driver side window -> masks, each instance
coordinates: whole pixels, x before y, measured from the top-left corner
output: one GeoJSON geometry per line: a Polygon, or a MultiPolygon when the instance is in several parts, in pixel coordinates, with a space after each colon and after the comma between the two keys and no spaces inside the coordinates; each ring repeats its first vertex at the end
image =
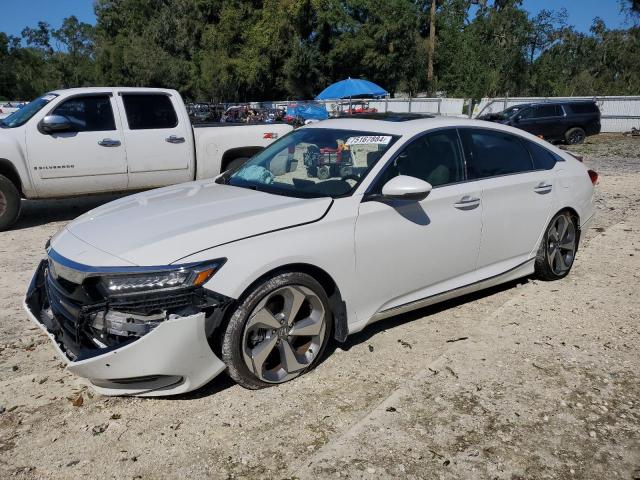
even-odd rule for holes
{"type": "Polygon", "coordinates": [[[408,144],[392,163],[387,165],[373,192],[381,193],[382,188],[386,182],[399,175],[411,176],[425,181],[436,187],[459,182],[464,180],[464,164],[458,135],[455,130],[445,130],[424,135],[408,144]]]}
{"type": "Polygon", "coordinates": [[[57,106],[51,114],[65,116],[70,122],[72,126],[72,131],[78,132],[97,131],[109,131],[116,130],[114,118],[109,96],[105,95],[94,95],[96,96],[78,97],[74,97],[57,106]]]}

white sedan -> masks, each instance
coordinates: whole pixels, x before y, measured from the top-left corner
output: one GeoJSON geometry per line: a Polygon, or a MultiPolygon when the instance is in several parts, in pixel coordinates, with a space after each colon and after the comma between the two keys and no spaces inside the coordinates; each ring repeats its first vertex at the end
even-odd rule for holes
{"type": "Polygon", "coordinates": [[[100,392],[110,395],[170,395],[197,389],[225,370],[238,384],[255,390],[294,379],[317,365],[330,338],[340,342],[373,322],[483,288],[530,275],[547,280],[561,279],[571,271],[581,233],[594,214],[593,195],[597,176],[573,156],[523,131],[484,121],[393,115],[330,120],[303,127],[279,139],[239,169],[211,179],[154,190],[117,200],[80,216],[49,241],[46,256],[35,273],[24,303],[30,317],[46,331],[71,371],[87,379],[100,392]]]}

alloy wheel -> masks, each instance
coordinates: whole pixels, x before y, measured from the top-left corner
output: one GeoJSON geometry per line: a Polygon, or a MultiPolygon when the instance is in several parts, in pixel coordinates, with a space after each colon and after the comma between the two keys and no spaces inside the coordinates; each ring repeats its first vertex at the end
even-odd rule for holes
{"type": "Polygon", "coordinates": [[[288,285],[266,295],[253,310],[244,329],[242,341],[242,351],[246,366],[262,381],[272,383],[280,383],[296,377],[312,364],[321,350],[326,334],[325,310],[322,301],[312,290],[301,285],[288,285]]]}
{"type": "Polygon", "coordinates": [[[569,143],[574,145],[579,144],[583,142],[585,138],[584,134],[580,131],[578,130],[571,133],[569,139],[569,143]]]}
{"type": "Polygon", "coordinates": [[[547,237],[547,261],[551,270],[557,275],[561,275],[570,269],[574,260],[577,247],[577,240],[575,224],[568,215],[559,215],[550,228],[547,237]]]}

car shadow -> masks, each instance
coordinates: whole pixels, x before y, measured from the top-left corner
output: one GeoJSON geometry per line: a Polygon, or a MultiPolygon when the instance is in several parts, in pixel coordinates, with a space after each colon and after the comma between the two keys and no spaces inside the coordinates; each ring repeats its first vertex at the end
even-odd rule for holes
{"type": "MultiPolygon", "coordinates": [[[[445,311],[464,304],[482,299],[514,288],[519,284],[528,283],[531,279],[527,277],[505,283],[500,285],[464,295],[460,297],[389,318],[369,325],[360,332],[350,335],[345,342],[339,343],[332,337],[318,365],[323,363],[334,354],[336,349],[339,348],[344,351],[348,351],[352,348],[368,341],[378,333],[390,330],[421,318],[445,311]]],[[[155,397],[155,399],[176,400],[197,400],[221,392],[235,385],[234,381],[226,374],[221,374],[205,385],[196,390],[175,396],[155,397]]]]}
{"type": "Polygon", "coordinates": [[[228,389],[236,384],[226,373],[225,371],[200,388],[186,393],[170,396],[164,396],[154,397],[155,400],[195,400],[200,399],[214,395],[228,389]]]}
{"type": "Polygon", "coordinates": [[[359,332],[354,334],[349,335],[344,343],[339,343],[333,339],[329,344],[320,363],[322,363],[339,348],[344,351],[348,351],[355,346],[365,343],[378,333],[390,330],[416,320],[445,311],[464,304],[482,299],[516,287],[516,285],[530,282],[530,278],[522,278],[516,280],[468,294],[446,301],[382,320],[369,325],[359,332]]]}
{"type": "Polygon", "coordinates": [[[44,225],[51,222],[70,221],[88,211],[113,200],[123,197],[126,194],[101,194],[73,198],[50,200],[23,200],[22,205],[21,214],[18,220],[11,230],[19,230],[44,225]]]}

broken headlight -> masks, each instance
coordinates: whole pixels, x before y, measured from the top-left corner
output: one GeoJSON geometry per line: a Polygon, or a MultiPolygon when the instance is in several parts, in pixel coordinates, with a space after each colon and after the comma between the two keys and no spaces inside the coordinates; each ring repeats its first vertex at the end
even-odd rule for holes
{"type": "Polygon", "coordinates": [[[123,273],[108,275],[100,278],[100,284],[109,296],[116,295],[138,293],[187,287],[200,286],[210,279],[224,263],[226,259],[221,259],[210,262],[195,264],[171,266],[139,273],[123,273]]]}

